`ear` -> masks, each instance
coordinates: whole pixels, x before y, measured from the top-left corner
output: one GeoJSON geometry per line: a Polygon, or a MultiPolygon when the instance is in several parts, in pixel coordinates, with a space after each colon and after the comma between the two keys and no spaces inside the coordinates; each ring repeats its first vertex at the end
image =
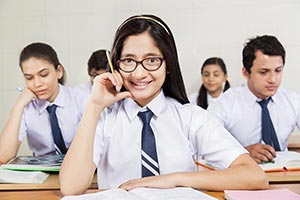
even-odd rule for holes
{"type": "Polygon", "coordinates": [[[244,77],[248,80],[250,77],[250,75],[244,66],[242,69],[242,73],[244,77]]]}
{"type": "Polygon", "coordinates": [[[62,65],[58,65],[58,66],[56,70],[58,77],[58,79],[61,79],[64,73],[64,69],[62,65]]]}

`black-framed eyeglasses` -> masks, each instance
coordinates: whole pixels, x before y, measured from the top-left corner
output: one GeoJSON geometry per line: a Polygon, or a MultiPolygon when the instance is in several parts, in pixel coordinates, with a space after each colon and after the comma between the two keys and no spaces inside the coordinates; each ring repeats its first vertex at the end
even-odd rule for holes
{"type": "Polygon", "coordinates": [[[143,68],[147,70],[148,71],[154,71],[158,70],[161,66],[164,60],[164,58],[162,57],[148,57],[150,58],[145,58],[142,60],[141,61],[137,61],[131,58],[126,58],[118,60],[117,63],[118,68],[124,72],[125,72],[129,73],[134,71],[137,68],[138,64],[141,64],[143,68]]]}

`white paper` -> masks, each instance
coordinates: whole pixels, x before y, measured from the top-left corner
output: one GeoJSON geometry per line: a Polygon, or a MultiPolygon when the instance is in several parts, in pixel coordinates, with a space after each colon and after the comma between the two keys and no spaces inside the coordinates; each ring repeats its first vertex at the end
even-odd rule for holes
{"type": "Polygon", "coordinates": [[[175,187],[177,188],[167,189],[142,188],[137,188],[132,190],[128,192],[124,190],[120,189],[115,189],[107,190],[91,194],[86,194],[75,196],[66,196],[61,199],[62,200],[118,200],[216,200],[216,198],[210,196],[200,191],[191,188],[181,187],[175,187]]]}
{"type": "Polygon", "coordinates": [[[43,172],[38,172],[20,171],[16,171],[10,170],[0,169],[0,183],[37,183],[35,184],[43,183],[49,175],[43,172]]]}

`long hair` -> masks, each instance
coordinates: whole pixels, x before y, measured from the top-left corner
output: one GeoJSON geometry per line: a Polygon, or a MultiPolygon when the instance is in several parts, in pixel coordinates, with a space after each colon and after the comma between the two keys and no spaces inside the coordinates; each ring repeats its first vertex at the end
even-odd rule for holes
{"type": "MultiPolygon", "coordinates": [[[[221,58],[215,57],[211,57],[213,58],[208,58],[203,64],[201,68],[201,74],[203,74],[203,71],[205,66],[210,64],[214,64],[220,66],[221,70],[223,71],[226,76],[227,74],[227,70],[226,66],[224,62],[221,58]]],[[[202,84],[199,90],[198,96],[197,99],[197,105],[203,108],[203,109],[207,109],[208,105],[207,98],[207,90],[204,86],[203,84],[202,84]]],[[[224,92],[228,89],[230,88],[230,84],[228,80],[226,80],[225,85],[223,91],[224,92]]]]}
{"type": "Polygon", "coordinates": [[[123,47],[124,42],[129,36],[136,35],[146,32],[150,33],[149,34],[155,42],[157,47],[162,53],[166,63],[166,72],[167,70],[166,78],[163,84],[162,88],[165,95],[173,98],[177,100],[182,104],[189,103],[187,96],[182,76],[180,69],[177,51],[174,38],[168,26],[159,18],[155,16],[151,15],[137,15],[129,18],[122,23],[118,29],[115,36],[112,51],[112,61],[115,67],[117,62],[120,58],[123,47]]]}
{"type": "MultiPolygon", "coordinates": [[[[63,66],[60,63],[57,55],[55,51],[50,45],[44,43],[40,43],[38,42],[36,43],[32,43],[25,47],[22,51],[20,55],[19,64],[22,70],[22,68],[21,64],[26,60],[27,60],[33,57],[34,58],[45,60],[54,66],[54,67],[56,71],[59,65],[63,66]]],[[[64,84],[66,80],[66,74],[64,69],[62,66],[63,71],[63,76],[57,81],[61,84],[64,85],[64,84]]]]}

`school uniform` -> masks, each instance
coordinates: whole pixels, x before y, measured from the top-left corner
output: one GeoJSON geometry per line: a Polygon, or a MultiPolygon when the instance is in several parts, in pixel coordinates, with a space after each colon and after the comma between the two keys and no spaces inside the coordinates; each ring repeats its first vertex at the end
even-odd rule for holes
{"type": "Polygon", "coordinates": [[[86,82],[82,83],[75,87],[76,88],[80,89],[81,90],[85,93],[89,95],[91,94],[92,89],[92,85],[90,81],[88,82],[86,82]]]}
{"type": "MultiPolygon", "coordinates": [[[[149,103],[146,107],[151,110],[154,114],[150,123],[155,136],[156,145],[160,174],[165,174],[175,172],[192,171],[196,171],[196,167],[194,163],[195,159],[202,157],[215,167],[219,169],[226,168],[239,156],[247,151],[224,129],[217,120],[206,111],[199,107],[191,104],[187,104],[183,105],[174,99],[165,96],[162,90],[159,95],[149,103]]],[[[146,108],[142,108],[130,98],[127,98],[122,101],[117,102],[103,111],[97,125],[94,146],[93,160],[98,169],[97,173],[98,177],[98,185],[100,189],[109,188],[115,188],[126,181],[137,178],[141,178],[141,135],[143,124],[137,113],[146,108]]]]}
{"type": "Polygon", "coordinates": [[[59,93],[55,100],[51,103],[45,100],[36,99],[27,105],[24,109],[20,126],[19,136],[19,140],[22,141],[27,135],[28,144],[31,151],[36,155],[55,154],[54,141],[53,139],[48,111],[46,110],[47,106],[54,104],[58,106],[56,110],[56,114],[58,119],[58,123],[64,139],[65,145],[68,149],[75,135],[79,123],[82,115],[84,106],[87,100],[87,95],[80,91],[80,90],[65,86],[59,85],[59,93]]]}
{"type": "MultiPolygon", "coordinates": [[[[188,97],[190,102],[191,103],[195,105],[197,105],[197,100],[199,93],[200,92],[196,92],[192,94],[188,97]]],[[[213,98],[207,91],[207,101],[208,105],[209,105],[214,101],[220,97],[223,93],[222,91],[219,96],[215,98],[213,98]]]]}
{"type": "MultiPolygon", "coordinates": [[[[244,146],[247,146],[258,143],[263,143],[261,131],[262,128],[261,117],[262,108],[257,102],[262,100],[256,97],[249,89],[247,84],[227,90],[218,100],[210,105],[208,111],[214,114],[231,134],[244,146]]],[[[279,88],[268,104],[268,108],[273,125],[278,139],[281,151],[287,150],[288,138],[295,128],[295,127],[300,128],[300,96],[294,92],[281,88],[279,88]]]]}

